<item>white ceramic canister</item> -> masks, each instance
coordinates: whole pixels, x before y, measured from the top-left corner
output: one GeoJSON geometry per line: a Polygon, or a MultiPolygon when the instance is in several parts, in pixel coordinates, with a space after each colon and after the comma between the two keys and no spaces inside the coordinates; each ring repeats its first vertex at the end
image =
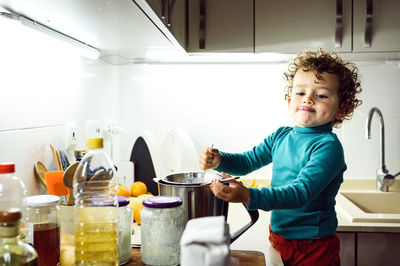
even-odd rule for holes
{"type": "Polygon", "coordinates": [[[143,201],[144,209],[140,212],[141,220],[141,256],[143,263],[151,265],[178,265],[180,261],[180,239],[185,227],[187,220],[185,213],[182,207],[182,201],[179,197],[171,196],[156,196],[154,197],[149,197],[143,201]]]}

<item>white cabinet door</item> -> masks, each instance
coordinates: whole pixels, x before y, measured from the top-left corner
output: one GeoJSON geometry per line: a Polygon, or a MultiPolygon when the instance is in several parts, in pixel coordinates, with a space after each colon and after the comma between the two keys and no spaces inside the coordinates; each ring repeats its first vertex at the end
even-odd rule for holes
{"type": "Polygon", "coordinates": [[[400,51],[400,1],[396,0],[354,0],[354,17],[353,21],[354,25],[353,32],[353,52],[395,52],[400,51]],[[370,41],[370,46],[368,47],[365,37],[366,33],[370,41]],[[372,19],[369,24],[367,20],[367,13],[369,13],[372,19]],[[367,25],[370,24],[370,35],[368,32],[367,25]]]}
{"type": "Polygon", "coordinates": [[[189,39],[188,52],[224,52],[247,53],[252,53],[254,48],[253,33],[253,1],[245,0],[189,0],[189,39]]]}
{"type": "Polygon", "coordinates": [[[255,53],[264,52],[296,53],[307,48],[314,49],[319,47],[338,52],[351,52],[351,0],[309,0],[305,1],[291,0],[270,1],[264,0],[255,0],[255,53]],[[335,47],[335,36],[337,32],[342,47],[335,47]],[[342,17],[342,24],[338,23],[342,17]],[[342,32],[340,35],[340,27],[342,27],[342,32]],[[342,7],[340,11],[340,3],[342,3],[342,7]]]}

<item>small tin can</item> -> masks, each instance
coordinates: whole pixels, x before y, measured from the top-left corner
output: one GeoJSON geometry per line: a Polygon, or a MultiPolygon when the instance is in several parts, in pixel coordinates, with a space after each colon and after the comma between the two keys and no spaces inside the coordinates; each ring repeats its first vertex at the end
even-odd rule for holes
{"type": "Polygon", "coordinates": [[[180,261],[180,239],[185,227],[187,221],[185,213],[182,207],[182,201],[179,197],[169,196],[157,196],[146,198],[143,202],[144,209],[140,212],[141,220],[141,256],[143,263],[151,265],[178,265],[180,261]]]}

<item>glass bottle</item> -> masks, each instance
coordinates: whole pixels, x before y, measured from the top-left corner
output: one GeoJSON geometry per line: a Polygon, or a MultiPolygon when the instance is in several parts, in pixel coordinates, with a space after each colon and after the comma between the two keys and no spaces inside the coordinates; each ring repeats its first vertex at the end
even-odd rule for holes
{"type": "Polygon", "coordinates": [[[20,221],[22,214],[17,208],[12,209],[0,210],[0,265],[5,266],[11,265],[14,266],[24,265],[25,266],[35,266],[39,265],[38,261],[38,257],[37,253],[33,247],[23,242],[19,238],[19,229],[20,221]]]}
{"type": "Polygon", "coordinates": [[[141,258],[144,263],[150,265],[178,265],[180,261],[180,239],[185,227],[187,220],[184,209],[182,207],[182,201],[179,197],[169,196],[155,196],[144,199],[143,202],[144,209],[140,212],[141,220],[141,258]]]}
{"type": "Polygon", "coordinates": [[[112,162],[108,156],[102,151],[97,151],[89,150],[79,163],[74,175],[74,190],[75,205],[74,213],[75,235],[75,264],[88,265],[118,265],[119,261],[118,256],[118,206],[117,193],[118,185],[116,181],[116,171],[112,162]]]}
{"type": "Polygon", "coordinates": [[[26,220],[29,231],[28,239],[28,243],[33,245],[38,254],[40,263],[41,266],[55,266],[59,262],[60,254],[60,238],[59,215],[59,208],[58,204],[60,200],[59,196],[51,195],[38,195],[34,196],[26,197],[27,209],[27,215],[26,220]]]}

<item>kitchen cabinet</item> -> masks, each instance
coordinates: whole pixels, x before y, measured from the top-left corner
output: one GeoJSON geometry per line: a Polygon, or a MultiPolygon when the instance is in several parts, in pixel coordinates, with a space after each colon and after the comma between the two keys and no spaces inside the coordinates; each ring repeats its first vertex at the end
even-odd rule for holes
{"type": "Polygon", "coordinates": [[[400,254],[398,251],[400,247],[400,234],[396,233],[383,233],[361,232],[338,232],[337,234],[340,239],[341,243],[340,255],[341,259],[341,265],[345,266],[358,265],[366,266],[373,265],[381,265],[390,266],[399,265],[400,258],[400,254]]]}
{"type": "Polygon", "coordinates": [[[178,42],[183,48],[187,48],[187,14],[186,10],[187,6],[187,0],[146,0],[147,3],[158,17],[172,34],[178,42]]]}
{"type": "Polygon", "coordinates": [[[253,39],[253,1],[241,0],[219,0],[215,1],[197,0],[190,0],[188,9],[189,17],[189,28],[188,35],[189,44],[187,48],[187,52],[221,52],[244,53],[253,53],[254,42],[253,39]]]}
{"type": "Polygon", "coordinates": [[[396,0],[353,0],[353,52],[396,52],[400,51],[400,16],[398,15],[400,11],[400,1],[396,0]],[[370,24],[370,33],[368,33],[367,13],[370,13],[372,17],[370,24]],[[369,36],[370,46],[365,39],[365,35],[369,36]]]}
{"type": "Polygon", "coordinates": [[[289,53],[295,53],[305,48],[315,48],[320,47],[338,52],[351,52],[352,48],[351,22],[352,18],[351,14],[352,6],[352,0],[327,1],[311,0],[305,1],[287,0],[275,1],[255,0],[255,53],[266,52],[289,53]]]}

